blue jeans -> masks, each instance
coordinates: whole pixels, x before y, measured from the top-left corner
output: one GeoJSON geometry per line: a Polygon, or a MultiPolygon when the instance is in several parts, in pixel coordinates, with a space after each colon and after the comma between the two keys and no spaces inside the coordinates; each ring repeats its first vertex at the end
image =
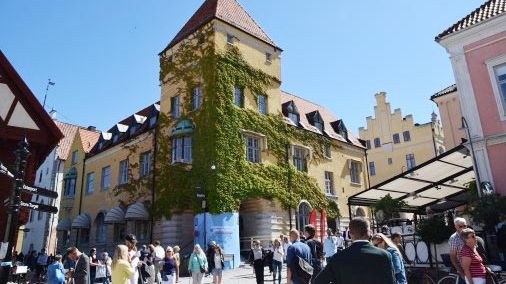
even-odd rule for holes
{"type": "Polygon", "coordinates": [[[278,282],[279,283],[281,282],[282,274],[281,275],[282,266],[282,262],[275,260],[272,261],[273,273],[273,279],[274,283],[276,280],[276,276],[277,274],[279,275],[278,282]]]}

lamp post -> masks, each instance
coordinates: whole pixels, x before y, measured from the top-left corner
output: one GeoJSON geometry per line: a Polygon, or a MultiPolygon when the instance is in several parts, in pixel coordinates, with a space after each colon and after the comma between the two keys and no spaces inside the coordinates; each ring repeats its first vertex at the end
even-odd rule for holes
{"type": "Polygon", "coordinates": [[[476,181],[478,197],[482,198],[481,197],[481,180],[478,167],[477,162],[475,155],[472,139],[470,132],[469,126],[465,117],[461,117],[462,123],[462,129],[465,129],[466,131],[470,146],[471,150],[471,154],[473,161],[473,166],[475,173],[476,177],[476,181]]]}
{"type": "MultiPolygon", "coordinates": [[[[204,230],[203,234],[204,242],[204,248],[207,248],[207,219],[208,207],[207,202],[206,187],[206,183],[204,180],[203,186],[199,187],[197,187],[197,198],[201,199],[202,209],[204,209],[204,230]]],[[[216,165],[212,164],[209,169],[213,172],[216,170],[216,165]]]]}
{"type": "MultiPolygon", "coordinates": [[[[9,202],[9,206],[8,211],[9,213],[7,221],[6,232],[4,237],[4,241],[8,242],[8,247],[5,259],[10,260],[12,256],[13,246],[15,239],[21,206],[21,193],[23,188],[25,175],[25,171],[27,164],[27,160],[30,153],[28,149],[29,145],[25,137],[23,140],[18,143],[18,147],[15,152],[16,158],[15,171],[12,175],[14,176],[13,188],[9,202]]],[[[0,277],[0,283],[6,283],[8,278],[9,268],[6,266],[2,268],[2,277],[0,277]]]]}

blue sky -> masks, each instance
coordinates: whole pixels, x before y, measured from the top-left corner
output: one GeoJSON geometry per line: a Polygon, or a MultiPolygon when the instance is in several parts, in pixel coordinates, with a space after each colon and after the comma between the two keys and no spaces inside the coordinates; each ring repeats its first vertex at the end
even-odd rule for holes
{"type": "MultiPolygon", "coordinates": [[[[367,0],[363,1],[325,0],[312,1],[292,0],[238,0],[277,44],[284,49],[282,56],[282,89],[325,106],[345,121],[349,129],[358,134],[357,128],[365,125],[365,117],[373,115],[374,93],[381,91],[387,92],[392,109],[401,108],[404,115],[413,114],[416,122],[429,122],[431,112],[438,109],[429,99],[432,94],[455,82],[447,52],[433,40],[436,35],[482,4],[485,0],[431,0],[417,1],[395,0],[379,1],[367,0]]],[[[48,77],[57,84],[50,89],[47,105],[56,109],[61,120],[86,126],[93,125],[104,131],[120,120],[158,100],[160,95],[158,79],[158,54],[174,36],[204,0],[137,0],[79,1],[53,0],[47,1],[26,0],[0,2],[0,47],[37,97],[42,101],[48,77]]]]}

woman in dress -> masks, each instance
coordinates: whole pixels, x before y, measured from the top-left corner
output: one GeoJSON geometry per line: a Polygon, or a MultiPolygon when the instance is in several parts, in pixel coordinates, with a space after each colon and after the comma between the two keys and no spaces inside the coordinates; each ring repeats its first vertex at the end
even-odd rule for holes
{"type": "Polygon", "coordinates": [[[213,283],[216,284],[221,284],[222,277],[222,273],[224,266],[224,259],[223,252],[221,248],[217,243],[214,247],[214,255],[213,259],[211,263],[209,263],[209,269],[211,272],[213,276],[213,283]]]}
{"type": "Polygon", "coordinates": [[[130,284],[130,279],[134,273],[134,269],[133,269],[129,260],[129,256],[128,247],[124,245],[118,245],[115,249],[114,258],[112,262],[112,283],[117,284],[130,284]]]}
{"type": "Polygon", "coordinates": [[[180,282],[179,281],[179,270],[181,262],[180,259],[180,248],[179,246],[175,246],[173,247],[174,253],[174,257],[176,264],[176,283],[180,282]]]}
{"type": "Polygon", "coordinates": [[[264,265],[265,252],[263,248],[261,247],[260,242],[257,240],[253,242],[253,245],[250,252],[249,259],[250,263],[253,265],[256,281],[257,284],[263,284],[264,282],[264,265]]]}
{"type": "Polygon", "coordinates": [[[284,251],[279,239],[275,239],[274,241],[273,248],[273,258],[272,262],[273,270],[273,280],[274,284],[276,281],[276,277],[278,274],[278,283],[281,283],[282,274],[281,273],[283,260],[284,258],[284,251]]]}
{"type": "Polygon", "coordinates": [[[396,245],[387,237],[383,233],[379,233],[374,235],[372,239],[372,243],[377,247],[384,249],[391,254],[392,265],[397,284],[407,284],[407,280],[404,266],[401,254],[398,249],[396,245]]]}
{"type": "Polygon", "coordinates": [[[193,284],[202,284],[203,277],[208,268],[208,264],[206,256],[199,245],[197,245],[199,244],[195,245],[194,250],[191,255],[189,260],[188,269],[191,275],[193,280],[193,284]]]}
{"type": "Polygon", "coordinates": [[[162,266],[160,270],[161,274],[162,282],[162,284],[173,284],[175,283],[176,275],[176,263],[175,261],[173,248],[169,246],[166,250],[166,254],[164,258],[161,263],[162,263],[162,266]]]}
{"type": "Polygon", "coordinates": [[[89,257],[90,265],[90,277],[91,283],[95,283],[96,274],[96,270],[99,265],[100,265],[97,255],[97,249],[95,248],[91,248],[89,257]]]}
{"type": "Polygon", "coordinates": [[[487,271],[485,266],[484,266],[482,257],[478,253],[476,248],[477,244],[476,234],[471,228],[467,228],[462,230],[461,235],[464,240],[465,244],[462,248],[460,254],[461,258],[460,261],[465,274],[465,279],[467,284],[485,284],[487,271]]]}
{"type": "MultiPolygon", "coordinates": [[[[139,274],[138,265],[139,267],[140,258],[140,254],[137,250],[136,243],[137,245],[137,240],[134,234],[128,234],[125,238],[125,244],[128,248],[128,253],[129,261],[131,265],[134,272],[130,279],[130,284],[138,284],[139,274]]],[[[112,282],[115,284],[117,283],[112,282]]]]}

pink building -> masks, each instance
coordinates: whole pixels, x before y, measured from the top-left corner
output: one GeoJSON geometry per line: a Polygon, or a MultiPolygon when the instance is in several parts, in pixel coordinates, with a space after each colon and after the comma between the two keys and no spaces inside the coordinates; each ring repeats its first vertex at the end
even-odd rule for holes
{"type": "Polygon", "coordinates": [[[482,182],[491,182],[497,192],[506,196],[506,0],[489,0],[471,13],[443,32],[436,37],[436,42],[445,47],[450,56],[456,82],[462,115],[465,119],[470,133],[477,169],[482,182]]]}

